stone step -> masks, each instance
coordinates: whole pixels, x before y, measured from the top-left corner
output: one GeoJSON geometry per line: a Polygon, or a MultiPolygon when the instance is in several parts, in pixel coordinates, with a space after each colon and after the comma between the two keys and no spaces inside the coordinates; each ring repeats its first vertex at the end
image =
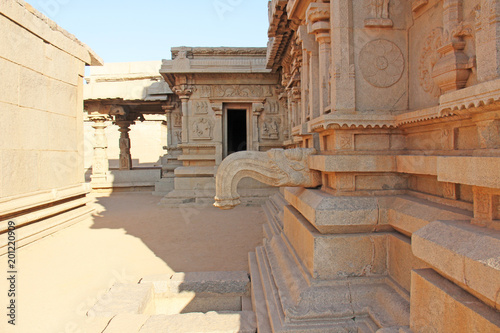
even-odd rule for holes
{"type": "Polygon", "coordinates": [[[251,294],[252,304],[253,310],[256,316],[257,332],[272,332],[271,325],[269,318],[268,307],[266,304],[266,299],[265,292],[263,288],[262,282],[256,255],[253,251],[252,253],[249,253],[249,265],[250,273],[252,277],[251,282],[251,294]]]}
{"type": "Polygon", "coordinates": [[[151,316],[144,324],[138,332],[141,333],[196,333],[253,333],[257,332],[254,312],[249,311],[243,311],[239,312],[224,312],[194,313],[174,315],[161,315],[151,316]]]}
{"type": "Polygon", "coordinates": [[[156,333],[161,332],[170,333],[240,333],[255,333],[257,329],[254,312],[250,311],[236,311],[232,312],[221,312],[193,313],[170,315],[117,315],[109,319],[97,320],[90,325],[86,326],[85,333],[156,333]]]}

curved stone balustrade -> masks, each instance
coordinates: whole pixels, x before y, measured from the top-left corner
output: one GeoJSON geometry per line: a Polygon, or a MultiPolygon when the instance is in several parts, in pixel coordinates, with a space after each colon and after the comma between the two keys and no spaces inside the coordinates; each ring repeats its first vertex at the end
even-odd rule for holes
{"type": "Polygon", "coordinates": [[[237,191],[237,186],[240,180],[247,177],[253,178],[268,185],[278,187],[283,186],[306,187],[316,187],[321,185],[321,172],[310,170],[307,164],[308,157],[316,153],[316,150],[312,148],[296,148],[287,150],[281,149],[272,149],[267,152],[245,151],[232,154],[225,159],[221,164],[218,169],[216,177],[216,193],[214,206],[223,209],[230,209],[241,203],[239,195],[237,191]]]}

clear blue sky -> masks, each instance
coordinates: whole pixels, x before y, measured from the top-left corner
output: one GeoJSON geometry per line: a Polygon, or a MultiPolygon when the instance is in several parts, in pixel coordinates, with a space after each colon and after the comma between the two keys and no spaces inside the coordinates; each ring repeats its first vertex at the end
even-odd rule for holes
{"type": "Polygon", "coordinates": [[[170,47],[181,46],[234,46],[265,47],[267,43],[268,13],[267,8],[268,0],[95,0],[28,0],[27,2],[50,18],[90,47],[107,62],[119,62],[170,59],[170,47]]]}

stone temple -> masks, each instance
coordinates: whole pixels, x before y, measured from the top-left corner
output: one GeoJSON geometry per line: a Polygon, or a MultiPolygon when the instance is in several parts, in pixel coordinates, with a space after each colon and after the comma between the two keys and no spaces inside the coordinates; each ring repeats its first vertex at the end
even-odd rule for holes
{"type": "Polygon", "coordinates": [[[9,220],[16,222],[18,256],[65,229],[86,219],[93,212],[90,193],[151,192],[162,208],[209,214],[217,206],[221,218],[242,207],[264,207],[262,242],[248,254],[246,271],[215,270],[161,275],[149,272],[133,283],[112,285],[102,297],[81,308],[95,317],[80,332],[381,332],[500,332],[500,2],[496,0],[269,0],[268,48],[173,47],[171,60],[106,64],[85,45],[20,0],[4,0],[0,6],[0,55],[0,107],[5,116],[0,124],[0,227],[0,264],[7,268],[9,220]],[[187,292],[195,298],[177,314],[168,311],[187,292]],[[84,65],[92,66],[88,77],[84,77],[84,65]]]}

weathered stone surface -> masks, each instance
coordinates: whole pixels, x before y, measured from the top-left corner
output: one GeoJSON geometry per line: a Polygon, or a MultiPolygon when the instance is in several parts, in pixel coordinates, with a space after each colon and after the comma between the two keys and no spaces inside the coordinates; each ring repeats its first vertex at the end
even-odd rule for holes
{"type": "Polygon", "coordinates": [[[415,332],[427,332],[431,331],[444,332],[500,332],[500,318],[497,311],[489,307],[457,286],[442,277],[429,268],[425,270],[416,270],[412,272],[411,310],[411,321],[410,328],[415,332]]]}
{"type": "Polygon", "coordinates": [[[500,232],[488,231],[471,225],[467,223],[455,221],[451,222],[437,221],[430,224],[413,234],[412,250],[415,255],[441,273],[492,307],[500,310],[500,305],[498,297],[500,290],[500,232]]]}

